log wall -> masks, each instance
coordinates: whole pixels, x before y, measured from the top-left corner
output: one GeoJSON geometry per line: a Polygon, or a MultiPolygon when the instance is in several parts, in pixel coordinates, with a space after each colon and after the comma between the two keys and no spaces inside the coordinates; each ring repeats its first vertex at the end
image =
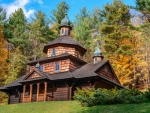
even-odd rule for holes
{"type": "Polygon", "coordinates": [[[114,76],[114,74],[109,66],[110,65],[107,65],[103,66],[97,73],[101,76],[105,76],[103,77],[107,78],[112,81],[118,82],[117,78],[114,76]]]}
{"type": "Polygon", "coordinates": [[[10,95],[10,99],[9,104],[14,104],[19,103],[19,96],[18,91],[17,93],[14,89],[14,91],[12,91],[10,95]]]}
{"type": "Polygon", "coordinates": [[[35,71],[32,75],[27,78],[27,79],[38,78],[36,77],[40,77],[42,76],[37,73],[35,71]]]}
{"type": "Polygon", "coordinates": [[[69,69],[70,59],[65,59],[67,60],[62,60],[60,61],[59,59],[59,61],[47,63],[43,64],[43,72],[46,72],[51,74],[55,73],[56,71],[55,67],[55,63],[58,62],[59,62],[60,66],[60,70],[56,72],[58,72],[62,72],[69,71],[69,69]]]}
{"type": "Polygon", "coordinates": [[[52,50],[55,48],[56,52],[56,55],[59,55],[67,52],[68,53],[72,55],[81,59],[83,59],[83,57],[82,52],[81,52],[77,49],[73,47],[61,46],[56,46],[58,47],[51,48],[49,48],[47,53],[47,57],[51,57],[52,55],[52,50]]]}
{"type": "Polygon", "coordinates": [[[69,68],[69,70],[73,70],[74,69],[82,66],[83,65],[79,63],[74,61],[70,61],[69,68]]]}
{"type": "Polygon", "coordinates": [[[57,101],[64,100],[68,100],[68,95],[69,91],[68,93],[68,87],[57,87],[57,89],[54,93],[54,100],[57,101]]]}

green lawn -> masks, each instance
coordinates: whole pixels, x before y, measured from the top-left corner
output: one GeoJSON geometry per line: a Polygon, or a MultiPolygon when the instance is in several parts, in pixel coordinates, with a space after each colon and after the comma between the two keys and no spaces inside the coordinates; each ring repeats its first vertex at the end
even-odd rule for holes
{"type": "Polygon", "coordinates": [[[56,101],[58,102],[54,101],[56,102],[46,102],[28,103],[20,104],[6,105],[0,106],[0,113],[150,113],[150,103],[136,104],[127,104],[109,105],[103,105],[91,107],[81,107],[79,103],[76,101],[56,101]]]}

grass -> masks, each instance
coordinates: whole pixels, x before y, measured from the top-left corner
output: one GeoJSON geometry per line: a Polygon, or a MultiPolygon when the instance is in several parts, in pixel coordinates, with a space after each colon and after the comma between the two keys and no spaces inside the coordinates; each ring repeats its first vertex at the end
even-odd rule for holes
{"type": "Polygon", "coordinates": [[[54,101],[56,102],[44,102],[28,103],[18,104],[6,105],[0,106],[0,113],[150,113],[150,103],[134,104],[126,104],[108,105],[103,105],[91,107],[83,107],[76,101],[56,101],[58,102],[54,101]]]}

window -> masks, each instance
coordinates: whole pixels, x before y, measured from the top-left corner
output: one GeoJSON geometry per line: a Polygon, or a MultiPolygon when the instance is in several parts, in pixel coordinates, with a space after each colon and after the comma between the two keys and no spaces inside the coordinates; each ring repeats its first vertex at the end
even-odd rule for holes
{"type": "Polygon", "coordinates": [[[55,56],[56,55],[56,51],[55,47],[52,51],[52,56],[55,56]]]}
{"type": "Polygon", "coordinates": [[[64,34],[64,29],[62,29],[62,33],[60,34],[64,34]]]}
{"type": "Polygon", "coordinates": [[[39,69],[41,70],[39,71],[43,71],[43,66],[41,64],[39,69]]]}
{"type": "Polygon", "coordinates": [[[60,67],[59,62],[56,62],[55,67],[55,71],[59,71],[60,69],[60,67]]]}
{"type": "Polygon", "coordinates": [[[97,57],[95,57],[95,62],[97,62],[97,57]]]}

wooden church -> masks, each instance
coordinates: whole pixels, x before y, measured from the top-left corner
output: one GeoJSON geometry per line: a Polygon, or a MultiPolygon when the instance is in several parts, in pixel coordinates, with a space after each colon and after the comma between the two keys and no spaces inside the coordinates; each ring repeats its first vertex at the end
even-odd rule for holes
{"type": "Polygon", "coordinates": [[[8,99],[8,104],[21,103],[31,102],[48,101],[72,100],[75,93],[77,92],[76,87],[81,88],[105,88],[110,89],[115,87],[119,88],[123,88],[120,84],[120,83],[111,66],[108,60],[103,60],[103,58],[101,50],[97,47],[97,48],[94,53],[93,58],[93,62],[89,63],[86,63],[83,59],[84,53],[85,55],[86,50],[83,46],[78,43],[69,36],[72,28],[70,25],[70,22],[66,14],[65,18],[61,21],[60,32],[60,37],[57,38],[46,45],[45,44],[43,52],[47,54],[47,58],[39,59],[35,61],[28,62],[27,64],[30,68],[30,72],[27,74],[21,77],[17,80],[13,82],[12,83],[2,87],[0,87],[0,91],[7,93],[9,98],[8,99]]]}

